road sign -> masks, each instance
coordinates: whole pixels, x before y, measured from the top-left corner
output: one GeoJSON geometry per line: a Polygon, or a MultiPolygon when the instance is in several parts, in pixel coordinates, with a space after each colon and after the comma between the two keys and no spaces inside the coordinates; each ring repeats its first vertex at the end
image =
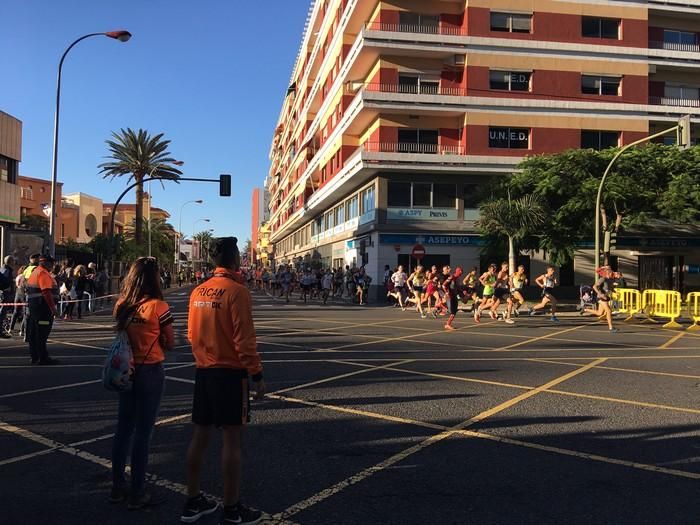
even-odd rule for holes
{"type": "Polygon", "coordinates": [[[420,261],[425,256],[426,252],[424,246],[420,244],[416,244],[413,248],[411,254],[412,257],[420,261]]]}

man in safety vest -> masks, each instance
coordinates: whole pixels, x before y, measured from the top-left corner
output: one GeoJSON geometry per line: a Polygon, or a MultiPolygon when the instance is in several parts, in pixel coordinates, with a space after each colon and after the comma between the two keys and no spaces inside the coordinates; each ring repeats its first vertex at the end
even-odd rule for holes
{"type": "Polygon", "coordinates": [[[249,420],[249,378],[252,379],[256,399],[263,398],[265,390],[252,315],[252,301],[250,291],[241,283],[240,268],[240,255],[235,237],[216,238],[212,244],[211,256],[217,266],[211,279],[200,285],[192,292],[189,303],[188,335],[196,363],[196,370],[192,416],[194,431],[187,455],[187,482],[188,498],[181,517],[181,522],[192,523],[217,510],[219,503],[204,496],[200,490],[200,474],[205,452],[214,426],[220,428],[223,434],[222,463],[224,492],[223,496],[224,514],[221,522],[241,525],[259,523],[261,512],[247,507],[239,501],[241,468],[241,442],[244,427],[249,420]]]}
{"type": "Polygon", "coordinates": [[[57,314],[58,288],[56,281],[49,271],[53,267],[54,261],[53,256],[46,255],[39,257],[39,264],[27,279],[27,298],[28,306],[27,337],[31,358],[31,364],[36,365],[53,365],[59,362],[49,357],[47,349],[47,341],[52,328],[54,318],[57,314]]]}

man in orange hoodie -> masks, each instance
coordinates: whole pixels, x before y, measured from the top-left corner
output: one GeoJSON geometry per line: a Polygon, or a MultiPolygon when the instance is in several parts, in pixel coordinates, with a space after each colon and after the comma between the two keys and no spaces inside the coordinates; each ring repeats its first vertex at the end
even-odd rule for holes
{"type": "Polygon", "coordinates": [[[187,454],[187,476],[188,498],[180,518],[183,523],[194,523],[203,516],[215,512],[219,505],[206,497],[200,491],[201,466],[214,426],[221,429],[223,435],[222,464],[224,483],[224,513],[221,524],[254,524],[260,521],[261,513],[244,505],[239,502],[241,470],[241,444],[244,425],[249,422],[249,377],[252,381],[256,399],[262,398],[265,393],[261,361],[257,351],[256,335],[252,317],[252,300],[249,290],[241,283],[240,268],[240,255],[235,237],[213,239],[211,255],[217,266],[212,277],[192,291],[189,304],[188,333],[197,367],[195,381],[192,418],[195,430],[187,454]]]}

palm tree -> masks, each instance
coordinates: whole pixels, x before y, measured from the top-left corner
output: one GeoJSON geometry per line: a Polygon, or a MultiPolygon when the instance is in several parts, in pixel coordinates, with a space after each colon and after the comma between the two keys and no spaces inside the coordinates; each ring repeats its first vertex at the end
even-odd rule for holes
{"type": "Polygon", "coordinates": [[[202,262],[208,265],[210,243],[213,238],[211,231],[205,230],[194,235],[193,239],[199,243],[200,249],[199,260],[200,258],[200,267],[202,262]]]}
{"type": "Polygon", "coordinates": [[[145,130],[140,129],[135,133],[131,128],[121,129],[119,133],[112,132],[112,140],[106,140],[109,150],[108,161],[99,165],[100,171],[104,178],[129,175],[129,183],[132,179],[139,184],[136,189],[136,213],[135,236],[137,242],[141,242],[143,230],[143,179],[148,176],[177,181],[182,173],[175,166],[176,160],[171,157],[167,150],[170,140],[162,140],[163,133],[152,136],[145,130]]]}
{"type": "Polygon", "coordinates": [[[511,197],[490,200],[480,204],[480,218],[477,222],[477,227],[484,233],[508,237],[510,273],[514,273],[516,264],[515,241],[526,237],[535,233],[537,229],[544,224],[546,217],[545,209],[538,197],[531,194],[512,201],[511,197]]]}

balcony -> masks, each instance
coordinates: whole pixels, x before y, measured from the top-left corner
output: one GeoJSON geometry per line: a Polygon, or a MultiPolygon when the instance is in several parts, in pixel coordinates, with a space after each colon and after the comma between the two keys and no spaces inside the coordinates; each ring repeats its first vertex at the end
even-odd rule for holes
{"type": "Polygon", "coordinates": [[[465,28],[453,25],[443,24],[436,25],[432,24],[408,24],[396,23],[374,22],[368,22],[365,27],[370,31],[377,31],[407,33],[429,35],[464,36],[467,34],[465,28]]]}
{"type": "Polygon", "coordinates": [[[682,43],[669,42],[657,41],[649,41],[649,49],[659,49],[672,51],[695,52],[695,53],[700,52],[700,44],[682,43]]]}
{"type": "Polygon", "coordinates": [[[363,151],[371,153],[396,153],[419,154],[446,155],[465,155],[464,147],[460,144],[446,145],[427,143],[393,142],[371,142],[367,141],[362,145],[363,151]]]}
{"type": "MultiPolygon", "coordinates": [[[[461,87],[443,86],[436,83],[424,83],[419,85],[415,84],[409,84],[393,83],[389,84],[383,83],[364,83],[361,87],[369,92],[393,93],[400,94],[427,95],[458,96],[467,96],[466,89],[461,87]]],[[[353,84],[350,88],[358,89],[357,84],[353,84]]]]}
{"type": "Polygon", "coordinates": [[[696,99],[684,98],[676,98],[652,96],[649,99],[649,105],[659,105],[681,107],[700,108],[700,100],[696,99]]]}

